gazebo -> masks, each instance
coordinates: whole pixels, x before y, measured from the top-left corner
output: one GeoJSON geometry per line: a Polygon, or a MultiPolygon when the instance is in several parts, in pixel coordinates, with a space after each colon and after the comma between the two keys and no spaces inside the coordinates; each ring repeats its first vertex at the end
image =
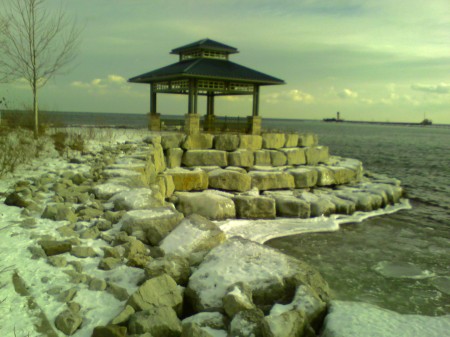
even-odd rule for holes
{"type": "Polygon", "coordinates": [[[163,93],[170,94],[183,94],[188,95],[188,106],[185,118],[185,131],[189,134],[200,132],[200,118],[197,112],[198,95],[203,95],[207,97],[207,111],[204,122],[204,129],[209,130],[214,123],[215,118],[214,111],[214,96],[237,95],[253,95],[252,114],[248,118],[249,132],[253,134],[259,134],[261,130],[261,118],[259,114],[259,104],[260,86],[284,84],[283,80],[271,76],[229,61],[229,55],[238,53],[238,49],[210,39],[204,39],[172,50],[171,54],[179,55],[179,62],[131,78],[128,82],[150,84],[150,105],[149,130],[160,131],[160,115],[157,111],[157,94],[163,93]]]}

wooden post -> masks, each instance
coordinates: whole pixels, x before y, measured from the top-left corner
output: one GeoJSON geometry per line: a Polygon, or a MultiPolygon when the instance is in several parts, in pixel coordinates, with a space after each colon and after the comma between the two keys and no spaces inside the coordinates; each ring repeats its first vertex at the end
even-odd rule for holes
{"type": "Polygon", "coordinates": [[[252,116],[255,117],[259,116],[259,85],[254,85],[253,96],[253,107],[252,116]]]}

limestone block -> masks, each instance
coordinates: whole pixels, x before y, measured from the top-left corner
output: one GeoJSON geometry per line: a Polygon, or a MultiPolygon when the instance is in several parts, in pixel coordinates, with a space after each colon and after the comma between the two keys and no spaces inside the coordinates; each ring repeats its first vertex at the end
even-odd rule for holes
{"type": "Polygon", "coordinates": [[[44,218],[53,220],[58,221],[66,221],[75,222],[77,221],[77,217],[72,208],[72,207],[63,203],[53,203],[47,205],[41,217],[44,218]]]}
{"type": "Polygon", "coordinates": [[[333,173],[335,181],[335,184],[339,185],[346,184],[350,183],[356,180],[357,176],[355,171],[351,170],[350,168],[335,166],[328,166],[329,170],[331,170],[333,173]]]}
{"type": "Polygon", "coordinates": [[[289,134],[285,134],[286,138],[286,143],[285,141],[284,147],[288,148],[293,147],[297,147],[298,145],[298,143],[299,135],[295,133],[291,133],[289,134]]]}
{"type": "Polygon", "coordinates": [[[216,169],[208,173],[209,187],[215,189],[244,192],[251,189],[251,177],[247,174],[242,173],[228,169],[216,169]]]}
{"type": "Polygon", "coordinates": [[[262,147],[262,137],[258,135],[239,135],[239,148],[244,149],[252,150],[253,151],[260,150],[262,147]]]}
{"type": "Polygon", "coordinates": [[[121,230],[125,231],[128,234],[134,236],[139,240],[145,243],[149,243],[153,245],[157,245],[171,230],[173,230],[182,219],[183,215],[169,206],[164,207],[154,208],[150,210],[136,210],[127,212],[123,217],[121,221],[121,230]]]}
{"type": "Polygon", "coordinates": [[[72,246],[70,242],[66,241],[44,240],[40,240],[39,243],[47,256],[50,256],[62,254],[71,251],[72,246]]]}
{"type": "Polygon", "coordinates": [[[263,336],[304,336],[305,325],[306,321],[304,315],[301,311],[297,310],[291,310],[289,311],[284,311],[280,314],[269,315],[264,318],[265,324],[263,324],[263,336]]]}
{"type": "Polygon", "coordinates": [[[232,152],[228,152],[228,164],[232,166],[249,167],[253,166],[254,162],[254,156],[253,151],[245,149],[239,149],[237,150],[232,152]]]}
{"type": "Polygon", "coordinates": [[[325,163],[327,162],[329,158],[329,154],[328,147],[324,146],[311,146],[313,147],[309,147],[305,148],[306,161],[307,165],[316,165],[319,163],[325,163]]]}
{"type": "Polygon", "coordinates": [[[237,135],[216,135],[214,138],[214,148],[217,150],[229,151],[233,151],[237,149],[239,145],[239,136],[237,135]]]}
{"type": "Polygon", "coordinates": [[[186,138],[182,144],[182,148],[186,150],[203,149],[211,149],[213,146],[213,135],[204,133],[201,133],[197,134],[193,134],[186,136],[186,138]]]}
{"type": "Polygon", "coordinates": [[[264,133],[262,136],[262,148],[265,149],[278,149],[283,148],[286,142],[286,137],[284,133],[264,133]]]}
{"type": "Polygon", "coordinates": [[[205,192],[198,193],[180,192],[176,194],[178,199],[176,204],[177,210],[181,212],[186,216],[193,214],[198,214],[210,220],[221,220],[229,218],[234,218],[236,214],[235,205],[231,199],[212,192],[204,191],[205,192]]]}
{"type": "Polygon", "coordinates": [[[285,189],[291,189],[295,188],[295,185],[293,176],[285,172],[281,172],[271,171],[267,172],[255,171],[250,171],[249,174],[252,180],[252,188],[256,187],[259,190],[266,191],[264,190],[285,189]]]}
{"type": "Polygon", "coordinates": [[[146,310],[153,308],[168,307],[180,313],[183,300],[181,292],[176,283],[169,275],[163,273],[163,275],[152,278],[144,282],[130,297],[126,303],[137,311],[146,310]]]}
{"type": "Polygon", "coordinates": [[[167,236],[163,239],[160,246],[166,255],[177,255],[189,258],[192,255],[204,252],[205,254],[226,240],[226,235],[219,227],[212,222],[201,216],[196,214],[190,216],[183,219],[179,225],[167,236]]]}
{"type": "Polygon", "coordinates": [[[305,133],[303,134],[299,134],[298,137],[298,146],[302,147],[306,147],[317,146],[318,144],[318,138],[316,134],[309,133],[305,133]]]}
{"type": "Polygon", "coordinates": [[[164,199],[159,190],[155,187],[151,188],[141,188],[133,189],[126,191],[119,192],[108,200],[114,204],[115,211],[125,210],[148,209],[154,207],[158,207],[163,205],[163,201],[164,199]]]}
{"type": "Polygon", "coordinates": [[[161,142],[160,142],[164,150],[167,150],[173,148],[179,148],[182,143],[185,139],[185,135],[180,133],[172,134],[165,134],[161,135],[161,142]]]}
{"type": "Polygon", "coordinates": [[[184,153],[182,160],[182,164],[187,167],[200,166],[218,166],[223,167],[227,166],[227,152],[219,150],[189,150],[184,153]]]}
{"type": "MultiPolygon", "coordinates": [[[[160,144],[153,144],[149,145],[149,163],[151,168],[153,168],[153,166],[157,174],[162,172],[166,169],[166,165],[163,148],[160,144]]],[[[154,173],[150,172],[148,173],[151,175],[154,173]]],[[[152,180],[149,181],[152,182],[152,180]]]]}
{"type": "Polygon", "coordinates": [[[98,326],[94,328],[92,335],[92,337],[126,337],[127,335],[127,328],[123,326],[113,325],[109,325],[105,326],[98,326]]]}
{"type": "Polygon", "coordinates": [[[284,196],[278,195],[274,197],[276,204],[276,208],[277,216],[284,217],[309,218],[311,212],[309,203],[293,196],[284,196]]]}
{"type": "Polygon", "coordinates": [[[245,174],[247,173],[247,170],[245,168],[234,166],[229,166],[224,169],[240,173],[245,174]]]}
{"type": "Polygon", "coordinates": [[[226,317],[218,312],[200,312],[196,314],[186,318],[182,321],[182,325],[189,324],[194,324],[200,327],[205,327],[218,330],[225,329],[226,331],[226,317]]]}
{"type": "Polygon", "coordinates": [[[254,152],[255,160],[254,164],[256,165],[263,166],[270,166],[271,164],[271,159],[270,152],[269,152],[266,150],[258,150],[254,152]]]}
{"type": "Polygon", "coordinates": [[[230,286],[226,294],[223,298],[223,305],[225,312],[228,316],[228,317],[232,318],[239,312],[245,310],[250,310],[256,308],[252,300],[252,293],[250,287],[244,283],[240,282],[236,284],[231,286],[230,286]]]}
{"type": "Polygon", "coordinates": [[[329,167],[323,166],[318,166],[313,168],[318,172],[317,186],[328,186],[336,184],[335,178],[334,175],[334,171],[330,170],[329,167]]]}
{"type": "Polygon", "coordinates": [[[277,167],[286,165],[287,161],[287,159],[286,154],[280,151],[276,150],[266,150],[269,152],[271,159],[271,165],[277,167]]]}
{"type": "Polygon", "coordinates": [[[287,165],[302,165],[306,164],[306,159],[305,150],[302,148],[295,147],[291,148],[283,148],[278,151],[280,151],[286,155],[287,161],[287,165]]]}
{"type": "Polygon", "coordinates": [[[230,286],[240,281],[248,285],[252,292],[253,303],[259,308],[270,308],[276,303],[289,303],[293,296],[293,290],[298,286],[304,285],[310,287],[324,302],[329,300],[329,288],[318,272],[303,262],[280,252],[274,249],[254,242],[237,237],[232,237],[222,244],[212,249],[191,276],[185,294],[189,299],[195,311],[217,311],[223,309],[223,298],[230,286]],[[217,268],[218,264],[222,268],[217,268]]]}
{"type": "Polygon", "coordinates": [[[94,186],[93,191],[95,195],[98,199],[106,200],[110,198],[115,194],[129,189],[129,187],[122,185],[109,182],[105,183],[94,186]]]}
{"type": "Polygon", "coordinates": [[[171,175],[161,174],[157,176],[157,184],[164,198],[168,198],[172,196],[174,192],[175,188],[174,181],[173,183],[173,178],[171,175]]]}
{"type": "Polygon", "coordinates": [[[257,196],[245,196],[242,195],[234,197],[234,201],[236,208],[236,214],[237,218],[246,219],[271,219],[275,218],[276,214],[275,200],[271,198],[267,197],[257,196]]]}
{"type": "Polygon", "coordinates": [[[173,168],[180,167],[181,165],[183,155],[184,151],[180,148],[170,148],[166,150],[166,157],[165,157],[167,168],[173,168]]]}
{"type": "Polygon", "coordinates": [[[264,314],[262,310],[258,309],[249,309],[251,310],[240,311],[235,315],[230,323],[229,331],[231,336],[241,337],[252,336],[262,336],[262,330],[264,318],[264,314]]]}
{"type": "Polygon", "coordinates": [[[318,196],[308,192],[303,192],[300,197],[300,198],[304,200],[310,204],[311,213],[311,217],[316,217],[324,215],[327,216],[336,212],[336,207],[330,200],[326,198],[322,198],[318,196]]]}
{"type": "Polygon", "coordinates": [[[173,309],[169,307],[159,307],[134,313],[130,318],[128,326],[130,335],[131,334],[142,336],[146,336],[146,333],[149,333],[149,336],[162,337],[180,337],[182,330],[181,323],[173,309]]]}
{"type": "Polygon", "coordinates": [[[304,167],[306,168],[296,168],[287,170],[287,173],[291,174],[294,178],[295,186],[297,188],[304,188],[316,186],[318,178],[318,171],[313,168],[308,168],[304,167]]]}
{"type": "Polygon", "coordinates": [[[157,135],[153,134],[155,135],[150,135],[143,139],[143,142],[149,144],[161,144],[162,135],[157,135]]]}
{"type": "Polygon", "coordinates": [[[180,168],[175,169],[166,170],[166,174],[172,176],[173,182],[175,186],[175,191],[195,191],[204,190],[208,188],[208,176],[206,172],[198,169],[194,170],[188,170],[180,168]]]}

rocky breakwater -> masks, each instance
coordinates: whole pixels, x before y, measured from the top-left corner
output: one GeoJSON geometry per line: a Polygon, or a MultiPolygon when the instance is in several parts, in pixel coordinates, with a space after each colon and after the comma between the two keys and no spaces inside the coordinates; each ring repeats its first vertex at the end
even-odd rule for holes
{"type": "Polygon", "coordinates": [[[157,136],[150,139],[152,143],[161,145],[164,150],[167,168],[163,175],[171,178],[174,184],[174,195],[170,199],[179,211],[187,215],[195,213],[202,215],[212,220],[222,220],[228,218],[255,219],[272,219],[276,217],[291,217],[306,218],[334,214],[352,214],[357,211],[372,211],[398,202],[402,194],[402,188],[397,180],[364,175],[363,164],[359,160],[330,156],[327,147],[319,145],[315,134],[300,134],[266,133],[261,136],[249,135],[218,135],[202,134],[187,136],[176,134],[157,136]]]}
{"type": "Polygon", "coordinates": [[[23,208],[21,225],[28,230],[35,243],[28,247],[32,259],[43,261],[67,275],[67,284],[55,287],[46,275],[40,278],[46,294],[45,300],[60,303],[56,317],[49,324],[66,335],[72,335],[94,320],[91,299],[103,296],[114,298],[117,308],[108,320],[99,322],[92,332],[93,337],[114,336],[192,336],[314,336],[322,324],[330,297],[327,284],[313,268],[276,250],[239,237],[230,238],[210,219],[241,218],[273,218],[277,216],[309,217],[341,211],[370,210],[396,201],[402,192],[398,185],[382,182],[370,182],[362,177],[362,166],[358,161],[329,157],[327,148],[317,146],[317,139],[311,135],[218,136],[204,135],[186,137],[175,135],[149,136],[144,142],[124,144],[95,153],[85,153],[75,160],[64,170],[17,182],[5,200],[7,205],[23,208]],[[38,225],[44,220],[53,224],[45,231],[38,225]]]}

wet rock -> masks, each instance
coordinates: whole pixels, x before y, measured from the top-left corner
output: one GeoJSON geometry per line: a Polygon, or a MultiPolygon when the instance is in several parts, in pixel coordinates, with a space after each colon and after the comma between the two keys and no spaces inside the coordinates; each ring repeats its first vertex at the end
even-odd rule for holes
{"type": "Polygon", "coordinates": [[[211,220],[221,220],[235,217],[236,213],[235,205],[231,199],[212,192],[205,191],[198,193],[178,192],[177,195],[178,200],[175,207],[186,216],[193,214],[198,214],[211,220]]]}
{"type": "Polygon", "coordinates": [[[275,218],[276,214],[276,208],[274,199],[268,197],[256,196],[244,196],[243,195],[234,197],[234,201],[236,209],[236,214],[237,218],[246,219],[271,219],[275,218]]]}
{"type": "Polygon", "coordinates": [[[332,214],[336,212],[336,208],[335,204],[330,201],[329,199],[325,198],[321,198],[309,192],[303,192],[300,197],[303,200],[310,204],[311,217],[316,217],[324,215],[326,216],[332,214]]]}
{"type": "Polygon", "coordinates": [[[309,218],[311,213],[311,209],[309,203],[293,196],[273,196],[276,202],[276,212],[277,216],[284,217],[309,218]]]}

